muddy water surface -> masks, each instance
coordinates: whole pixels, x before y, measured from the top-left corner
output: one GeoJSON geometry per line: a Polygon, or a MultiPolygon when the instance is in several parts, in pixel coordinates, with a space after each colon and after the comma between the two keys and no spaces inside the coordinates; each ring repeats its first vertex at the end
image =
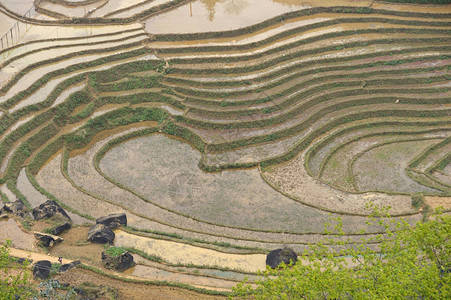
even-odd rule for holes
{"type": "Polygon", "coordinates": [[[326,1],[322,0],[299,1],[293,0],[198,0],[182,6],[167,13],[148,19],[145,25],[146,30],[151,33],[163,34],[166,33],[186,33],[216,31],[231,30],[252,25],[285,13],[303,9],[308,9],[312,7],[328,6],[368,6],[371,1],[367,0],[330,0],[326,1]]]}
{"type": "Polygon", "coordinates": [[[294,4],[294,1],[280,1],[276,2],[272,0],[220,0],[216,1],[206,0],[199,0],[180,7],[167,13],[159,15],[148,20],[145,24],[146,30],[151,33],[181,33],[202,32],[228,30],[236,29],[258,23],[281,14],[301,9],[307,9],[309,5],[300,1],[294,4]]]}
{"type": "Polygon", "coordinates": [[[26,12],[33,6],[34,0],[13,0],[15,1],[9,0],[0,0],[0,3],[7,8],[12,11],[20,15],[24,14],[26,12]]]}
{"type": "MultiPolygon", "coordinates": [[[[0,37],[3,37],[16,22],[17,21],[13,19],[2,13],[0,13],[0,37]]],[[[1,47],[0,50],[2,50],[1,47]]],[[[1,60],[1,55],[0,58],[1,60]]]]}
{"type": "MultiPolygon", "coordinates": [[[[132,190],[145,199],[174,211],[194,218],[198,220],[206,221],[221,225],[262,230],[271,230],[297,232],[301,233],[310,232],[323,232],[323,224],[329,221],[329,214],[294,201],[277,192],[262,180],[257,169],[226,171],[219,173],[204,173],[196,166],[200,159],[200,153],[185,143],[160,135],[151,135],[125,142],[109,150],[101,160],[99,166],[102,172],[108,177],[132,190]]],[[[365,227],[364,217],[350,216],[343,216],[344,232],[355,232],[365,227]]]]}

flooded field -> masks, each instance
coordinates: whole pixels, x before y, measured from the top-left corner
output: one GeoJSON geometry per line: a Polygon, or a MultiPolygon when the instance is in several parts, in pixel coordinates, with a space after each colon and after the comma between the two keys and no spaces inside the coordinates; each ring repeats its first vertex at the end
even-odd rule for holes
{"type": "MultiPolygon", "coordinates": [[[[197,167],[200,157],[198,152],[182,142],[159,135],[152,135],[124,143],[108,151],[99,164],[100,169],[107,177],[147,199],[173,211],[208,222],[226,226],[265,230],[281,230],[295,232],[322,232],[324,222],[328,220],[328,215],[292,200],[275,191],[262,180],[257,169],[234,171],[226,171],[219,173],[204,173],[197,167]],[[120,157],[127,157],[131,159],[121,161],[120,157]]],[[[344,226],[346,231],[353,230],[357,231],[359,219],[344,217],[344,226]]]]}
{"type": "Polygon", "coordinates": [[[420,185],[409,177],[402,171],[406,168],[409,161],[413,158],[421,153],[425,148],[438,142],[440,140],[430,140],[428,141],[404,142],[382,145],[369,151],[357,158],[352,167],[356,170],[356,181],[357,187],[361,190],[382,190],[402,192],[421,192],[432,193],[437,191],[420,185]],[[389,178],[383,174],[390,174],[389,178]],[[377,182],[374,178],[378,178],[377,182]]]}
{"type": "Polygon", "coordinates": [[[116,236],[115,245],[134,248],[160,257],[173,264],[187,265],[192,264],[198,266],[204,265],[209,266],[227,267],[231,269],[248,271],[252,272],[256,272],[265,268],[265,262],[266,256],[262,254],[238,255],[228,254],[183,244],[160,240],[156,240],[134,236],[120,231],[116,231],[116,236]]]}
{"type": "MultiPolygon", "coordinates": [[[[299,254],[325,238],[324,225],[335,217],[343,222],[343,238],[353,247],[384,232],[377,223],[367,228],[365,220],[373,211],[367,206],[390,207],[390,220],[414,223],[427,217],[436,208],[451,209],[451,172],[450,155],[451,94],[449,89],[451,5],[435,6],[396,4],[366,0],[195,0],[134,0],[0,1],[0,153],[0,197],[3,202],[23,199],[29,210],[50,199],[57,201],[71,217],[74,227],[63,234],[64,241],[51,249],[36,247],[31,230],[50,230],[56,221],[17,220],[11,216],[0,224],[0,242],[12,238],[14,247],[78,260],[104,271],[100,258],[103,246],[87,242],[88,227],[100,216],[125,212],[129,226],[116,230],[114,246],[130,250],[138,264],[120,276],[132,279],[158,280],[218,292],[228,291],[247,275],[253,283],[270,250],[288,246],[299,254]]],[[[377,241],[367,245],[376,251],[377,241]]],[[[330,250],[339,248],[326,242],[330,250]]]]}
{"type": "Polygon", "coordinates": [[[12,218],[0,221],[0,240],[2,243],[7,240],[11,240],[13,247],[25,250],[33,251],[37,250],[35,243],[35,239],[33,234],[25,232],[17,222],[12,218]]]}

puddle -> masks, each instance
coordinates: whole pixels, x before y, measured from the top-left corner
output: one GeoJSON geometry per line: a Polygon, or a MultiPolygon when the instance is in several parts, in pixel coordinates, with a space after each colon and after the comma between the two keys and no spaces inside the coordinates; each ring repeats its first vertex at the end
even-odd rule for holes
{"type": "Polygon", "coordinates": [[[34,236],[23,231],[12,217],[7,220],[0,221],[0,241],[4,241],[8,239],[12,240],[12,246],[20,249],[34,251],[32,250],[37,250],[35,246],[35,240],[34,236]]]}
{"type": "Polygon", "coordinates": [[[266,255],[262,254],[231,254],[180,243],[137,236],[118,230],[117,229],[114,244],[114,246],[135,248],[144,252],[150,255],[156,255],[173,264],[182,264],[186,265],[191,264],[202,266],[217,266],[223,268],[228,268],[253,272],[265,269],[265,265],[266,255]]]}

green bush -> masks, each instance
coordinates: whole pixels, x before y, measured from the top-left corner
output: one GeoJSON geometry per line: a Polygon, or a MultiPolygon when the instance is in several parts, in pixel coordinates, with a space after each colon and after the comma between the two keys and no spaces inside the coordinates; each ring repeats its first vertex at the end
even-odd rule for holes
{"type": "Polygon", "coordinates": [[[381,243],[376,251],[363,244],[356,247],[343,240],[344,235],[341,225],[341,220],[335,219],[336,223],[331,230],[326,231],[330,234],[330,239],[335,245],[339,245],[342,249],[335,251],[321,243],[311,246],[307,256],[305,252],[293,267],[288,267],[282,263],[277,270],[267,269],[260,277],[253,286],[246,281],[240,283],[234,288],[232,297],[247,299],[431,299],[451,299],[451,249],[449,241],[449,233],[451,229],[451,215],[435,215],[433,219],[412,225],[405,222],[392,221],[387,223],[382,217],[390,217],[384,213],[369,219],[369,223],[376,223],[385,228],[385,234],[377,238],[381,243]]]}
{"type": "Polygon", "coordinates": [[[0,246],[0,299],[16,299],[16,295],[21,299],[31,299],[36,290],[30,279],[31,279],[31,273],[28,267],[31,262],[27,261],[23,264],[17,264],[15,259],[10,256],[10,251],[11,241],[7,239],[4,244],[0,246]]]}
{"type": "Polygon", "coordinates": [[[412,196],[412,206],[415,208],[420,208],[425,204],[425,200],[423,195],[419,194],[420,195],[416,195],[412,196]]]}
{"type": "Polygon", "coordinates": [[[105,253],[111,257],[118,257],[127,252],[127,250],[123,248],[119,247],[111,246],[113,247],[106,246],[105,249],[105,253]]]}

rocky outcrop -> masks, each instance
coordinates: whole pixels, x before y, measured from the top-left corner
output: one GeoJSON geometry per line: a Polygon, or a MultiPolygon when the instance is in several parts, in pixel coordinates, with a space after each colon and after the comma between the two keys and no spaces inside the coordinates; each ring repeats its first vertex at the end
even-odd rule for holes
{"type": "Polygon", "coordinates": [[[282,249],[277,249],[270,252],[267,256],[266,261],[266,265],[267,265],[274,269],[276,268],[283,262],[287,265],[291,263],[292,262],[293,264],[297,262],[297,257],[296,253],[290,248],[286,247],[282,249]]]}
{"type": "Polygon", "coordinates": [[[49,234],[38,232],[34,232],[34,235],[39,244],[44,247],[52,247],[55,243],[63,241],[63,240],[61,237],[49,234]]]}
{"type": "Polygon", "coordinates": [[[70,218],[67,214],[55,201],[49,200],[48,200],[37,207],[33,209],[32,213],[35,220],[37,220],[55,218],[61,219],[66,221],[71,222],[70,218]]]}
{"type": "Polygon", "coordinates": [[[115,237],[115,236],[114,232],[105,225],[101,224],[97,224],[92,226],[91,226],[89,231],[88,234],[88,241],[95,243],[104,244],[112,244],[115,237]]]}
{"type": "Polygon", "coordinates": [[[111,214],[107,216],[101,217],[97,219],[96,218],[96,223],[99,224],[103,224],[110,228],[112,230],[117,228],[122,225],[123,226],[127,226],[127,218],[125,213],[120,213],[118,214],[111,214]]]}
{"type": "Polygon", "coordinates": [[[1,212],[7,213],[11,213],[20,217],[25,217],[25,216],[28,212],[28,211],[22,200],[18,199],[15,202],[5,203],[3,207],[0,212],[1,215],[3,213],[1,212]]]}
{"type": "Polygon", "coordinates": [[[70,229],[71,227],[71,222],[68,221],[64,223],[53,228],[52,231],[54,235],[58,235],[63,232],[70,229]]]}
{"type": "Polygon", "coordinates": [[[51,266],[51,262],[47,260],[41,260],[43,261],[38,261],[35,265],[33,269],[33,276],[35,279],[39,279],[44,280],[48,278],[50,273],[51,266]]]}
{"type": "Polygon", "coordinates": [[[102,262],[107,269],[113,269],[121,272],[135,265],[133,256],[128,252],[123,253],[123,254],[116,256],[112,256],[108,254],[104,251],[103,253],[102,251],[102,262]]]}
{"type": "Polygon", "coordinates": [[[82,263],[79,261],[74,261],[68,264],[65,264],[61,265],[61,266],[59,270],[61,272],[65,272],[76,267],[78,265],[82,263]]]}

